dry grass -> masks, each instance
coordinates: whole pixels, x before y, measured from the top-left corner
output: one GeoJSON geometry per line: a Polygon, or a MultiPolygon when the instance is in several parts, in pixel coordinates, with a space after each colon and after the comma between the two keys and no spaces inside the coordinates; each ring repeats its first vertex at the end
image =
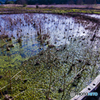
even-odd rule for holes
{"type": "Polygon", "coordinates": [[[63,5],[38,5],[38,8],[36,8],[36,5],[28,5],[25,7],[22,6],[24,5],[12,4],[7,4],[5,5],[1,5],[0,8],[0,14],[8,14],[23,13],[51,13],[62,14],[77,13],[85,13],[96,14],[100,14],[100,5],[99,4],[95,5],[67,5],[61,4],[63,5]]]}
{"type": "MultiPolygon", "coordinates": [[[[60,8],[78,8],[83,9],[84,7],[84,9],[88,8],[93,9],[100,9],[100,4],[96,4],[86,5],[79,5],[71,4],[73,5],[63,4],[58,4],[54,5],[37,5],[41,8],[49,8],[53,7],[60,8]]],[[[23,5],[17,4],[5,4],[0,6],[7,7],[23,7],[23,5]]],[[[27,5],[27,7],[31,8],[29,7],[34,8],[37,6],[35,5],[27,5]]]]}

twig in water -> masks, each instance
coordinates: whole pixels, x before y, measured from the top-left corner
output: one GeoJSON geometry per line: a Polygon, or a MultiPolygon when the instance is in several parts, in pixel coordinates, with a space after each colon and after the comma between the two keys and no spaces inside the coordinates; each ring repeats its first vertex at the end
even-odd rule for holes
{"type": "Polygon", "coordinates": [[[49,68],[51,69],[50,74],[50,78],[49,89],[47,96],[47,100],[49,97],[50,90],[51,86],[52,76],[52,66],[49,68]]]}
{"type": "Polygon", "coordinates": [[[63,99],[65,92],[65,83],[66,79],[65,81],[66,75],[64,71],[64,81],[63,90],[63,94],[61,100],[63,99]]]}

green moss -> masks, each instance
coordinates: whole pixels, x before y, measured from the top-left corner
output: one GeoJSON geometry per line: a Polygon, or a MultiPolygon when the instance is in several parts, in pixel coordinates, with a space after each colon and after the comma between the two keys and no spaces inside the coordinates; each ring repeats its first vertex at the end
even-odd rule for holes
{"type": "MultiPolygon", "coordinates": [[[[32,100],[34,97],[34,100],[45,100],[49,90],[49,85],[51,84],[50,92],[49,94],[49,98],[52,98],[54,100],[60,100],[62,96],[62,93],[58,93],[59,88],[62,88],[63,90],[64,80],[64,72],[66,72],[67,73],[70,67],[68,64],[64,64],[59,61],[61,60],[55,59],[57,60],[53,60],[58,57],[57,56],[61,55],[61,51],[57,52],[58,53],[54,52],[57,51],[54,49],[50,50],[46,50],[43,55],[40,56],[40,54],[36,55],[37,56],[32,57],[24,62],[21,66],[17,66],[17,64],[16,63],[17,68],[16,71],[14,67],[13,66],[11,70],[8,68],[5,69],[11,71],[11,75],[7,74],[7,78],[3,71],[0,74],[1,74],[6,77],[3,77],[0,83],[1,88],[9,83],[10,77],[10,76],[12,77],[21,70],[22,70],[22,74],[21,72],[14,77],[11,82],[12,82],[12,91],[11,95],[16,98],[15,99],[15,100],[19,100],[23,99],[25,100],[29,99],[32,100]],[[50,84],[51,69],[52,67],[52,75],[51,82],[50,84]],[[38,60],[40,64],[39,65],[35,65],[38,60]],[[26,82],[24,81],[25,79],[26,81],[26,82]],[[53,55],[53,59],[52,57],[53,55]],[[49,56],[49,60],[48,58],[49,56]]],[[[74,89],[76,89],[72,84],[69,84],[72,80],[75,75],[74,70],[74,68],[71,73],[65,77],[66,81],[66,86],[64,98],[68,100],[70,99],[70,91],[74,89]]],[[[86,70],[82,74],[82,76],[78,83],[75,84],[77,84],[77,91],[81,91],[86,85],[87,84],[83,84],[88,79],[87,75],[89,76],[86,70]],[[84,79],[84,82],[83,81],[84,79]]],[[[16,55],[16,57],[10,61],[13,62],[17,59],[19,60],[23,59],[21,57],[16,55]]],[[[8,88],[6,86],[6,88],[2,90],[2,92],[6,89],[8,88]]],[[[78,68],[77,66],[77,71],[79,71],[78,68]]],[[[65,54],[65,51],[62,52],[65,54]]],[[[93,68],[92,72],[94,70],[93,68]]]]}

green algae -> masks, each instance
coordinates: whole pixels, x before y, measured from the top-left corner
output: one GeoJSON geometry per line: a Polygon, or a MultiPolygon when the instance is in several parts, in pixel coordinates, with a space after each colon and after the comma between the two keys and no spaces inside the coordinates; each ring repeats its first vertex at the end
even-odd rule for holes
{"type": "MultiPolygon", "coordinates": [[[[0,59],[0,75],[4,76],[2,77],[4,78],[0,79],[0,88],[4,87],[5,86],[10,83],[10,77],[12,77],[17,73],[22,70],[22,73],[19,74],[11,81],[12,85],[12,89],[9,90],[9,86],[5,87],[7,88],[2,89],[2,94],[4,91],[8,91],[8,92],[12,97],[16,97],[13,99],[18,100],[23,100],[21,99],[28,100],[33,100],[34,97],[34,100],[45,100],[47,97],[49,91],[49,98],[51,98],[54,100],[59,100],[62,98],[63,92],[61,93],[58,92],[59,88],[62,88],[63,90],[63,86],[65,83],[65,92],[63,98],[64,100],[68,99],[67,100],[71,99],[70,94],[71,91],[74,90],[78,92],[82,90],[85,87],[95,78],[97,74],[95,73],[94,73],[98,68],[98,67],[94,69],[94,66],[86,66],[86,70],[82,72],[81,77],[82,75],[81,79],[71,82],[77,73],[83,68],[84,64],[83,62],[81,65],[76,65],[74,66],[69,74],[67,74],[70,69],[71,65],[71,62],[67,60],[67,62],[66,63],[66,58],[71,51],[72,53],[72,49],[73,47],[67,50],[62,50],[63,47],[61,47],[61,50],[57,51],[56,52],[56,48],[48,49],[43,52],[43,55],[41,55],[41,51],[39,54],[28,59],[28,58],[25,59],[20,56],[19,54],[15,54],[8,56],[1,56],[0,59]],[[52,77],[51,82],[50,84],[51,69],[52,67],[52,77]],[[64,72],[66,73],[65,82],[64,81],[64,72]],[[9,76],[8,70],[12,74],[9,76]],[[50,92],[49,89],[49,85],[51,85],[50,92]],[[27,80],[27,82],[24,82],[24,80],[27,80]],[[39,64],[35,64],[38,62],[39,62],[39,64]],[[93,74],[92,76],[91,73],[93,74]],[[85,83],[88,82],[89,82],[89,83],[85,83]],[[92,70],[92,72],[90,71],[92,70]]],[[[88,56],[86,57],[89,57],[89,55],[87,54],[88,56]]],[[[15,48],[14,50],[16,50],[15,48]]],[[[68,46],[67,47],[68,49],[68,46]]],[[[84,57],[83,58],[84,60],[84,57]]]]}
{"type": "MultiPolygon", "coordinates": [[[[0,92],[4,93],[4,91],[8,91],[8,94],[12,96],[16,100],[33,100],[34,97],[34,100],[44,100],[47,98],[51,98],[54,100],[61,100],[62,97],[65,100],[69,100],[71,99],[70,94],[71,91],[74,90],[78,92],[80,91],[90,83],[99,73],[96,73],[98,69],[98,66],[94,65],[93,64],[93,59],[95,62],[96,58],[97,57],[93,56],[94,54],[91,55],[91,48],[89,48],[86,44],[86,48],[87,46],[89,50],[81,46],[75,42],[72,41],[70,45],[67,45],[66,43],[66,48],[62,46],[61,45],[57,52],[56,47],[51,49],[49,48],[48,49],[44,51],[44,50],[37,55],[33,56],[30,59],[28,55],[26,58],[21,56],[21,54],[30,55],[31,55],[29,51],[26,50],[28,47],[29,49],[31,44],[32,46],[32,42],[27,43],[29,44],[28,46],[24,46],[24,48],[20,48],[22,44],[16,43],[16,40],[11,40],[13,41],[8,43],[14,43],[14,48],[11,48],[10,52],[8,51],[7,50],[6,55],[0,56],[0,75],[4,77],[0,79],[0,88],[4,87],[5,86],[6,86],[2,91],[0,92]],[[86,71],[85,69],[81,74],[81,78],[80,79],[76,79],[73,81],[72,81],[76,74],[84,67],[86,67],[86,71]],[[85,61],[87,61],[90,59],[92,63],[90,66],[84,65],[85,61]],[[80,59],[84,62],[80,63],[78,62],[77,59],[80,59]],[[60,87],[63,90],[65,91],[60,93],[59,92],[60,87]],[[11,86],[12,87],[8,86],[5,85],[11,84],[11,86]],[[66,59],[68,55],[69,59],[66,59]],[[80,52],[80,55],[78,53],[76,52],[80,52]],[[83,56],[81,53],[81,52],[83,52],[83,56]],[[10,79],[13,77],[14,77],[12,80],[10,79]],[[21,72],[18,74],[16,73],[21,72]],[[63,74],[66,73],[66,75],[63,74]],[[16,75],[16,77],[13,76],[16,75]],[[63,94],[64,92],[64,96],[63,94]]],[[[33,51],[36,49],[37,51],[38,47],[36,46],[34,46],[33,51]]],[[[4,52],[6,51],[6,48],[5,47],[3,50],[0,51],[4,52]]],[[[0,98],[3,99],[1,95],[0,94],[0,98]]],[[[3,48],[5,44],[2,44],[3,48]]],[[[76,38],[77,40],[79,39],[77,38],[76,38]]],[[[46,46],[49,47],[48,45],[46,46]]]]}
{"type": "MultiPolygon", "coordinates": [[[[78,92],[82,90],[86,85],[86,81],[89,81],[90,79],[88,66],[85,68],[88,69],[84,71],[83,70],[81,79],[77,80],[77,79],[71,83],[70,83],[75,76],[76,75],[75,72],[74,67],[69,75],[67,75],[68,70],[70,69],[70,65],[69,65],[66,63],[64,63],[60,60],[59,59],[61,55],[61,51],[56,52],[56,50],[54,47],[53,49],[49,49],[44,52],[43,51],[43,55],[39,55],[42,53],[40,53],[37,55],[28,59],[29,60],[24,61],[22,65],[20,67],[18,64],[16,71],[13,66],[11,70],[11,75],[12,77],[18,72],[21,70],[22,70],[22,75],[21,73],[16,76],[12,81],[12,91],[11,96],[15,97],[15,100],[23,100],[21,99],[28,100],[33,100],[34,97],[34,100],[45,100],[49,92],[49,98],[51,98],[54,100],[59,100],[62,98],[63,92],[61,93],[58,92],[59,88],[62,88],[63,90],[63,86],[65,83],[65,93],[63,97],[64,100],[68,100],[71,98],[70,95],[70,91],[74,90],[78,92]],[[50,84],[51,69],[52,67],[52,75],[51,82],[50,84]],[[64,84],[64,71],[66,74],[65,78],[66,80],[64,84]],[[38,60],[39,64],[37,66],[36,63],[38,60]],[[50,90],[50,92],[49,89],[49,85],[51,85],[50,90]],[[24,80],[27,80],[25,83],[24,80]],[[49,60],[48,58],[49,56],[49,60]],[[75,85],[77,86],[74,86],[75,85]]],[[[5,83],[6,86],[8,82],[9,84],[9,78],[7,82],[7,78],[2,78],[4,79],[0,80],[1,82],[0,86],[4,87],[3,86],[4,84],[2,83],[5,83]]],[[[21,57],[19,56],[17,57],[10,62],[16,61],[15,60],[15,59],[19,59],[20,61],[21,57]]],[[[77,74],[80,70],[78,66],[75,66],[75,67],[77,70],[76,71],[77,74]]],[[[95,75],[91,77],[94,79],[95,75]]],[[[66,51],[63,51],[64,55],[66,51]]],[[[2,74],[4,77],[3,73],[2,71],[2,74]]],[[[65,58],[64,56],[63,60],[65,58]]],[[[81,69],[83,68],[82,66],[81,69]]],[[[2,92],[4,91],[3,89],[2,92]]]]}

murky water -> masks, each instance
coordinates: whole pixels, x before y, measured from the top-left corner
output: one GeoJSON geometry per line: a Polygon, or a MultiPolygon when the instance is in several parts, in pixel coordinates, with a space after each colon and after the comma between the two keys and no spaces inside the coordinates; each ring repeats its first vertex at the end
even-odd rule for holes
{"type": "MultiPolygon", "coordinates": [[[[22,62],[31,57],[39,53],[40,51],[45,50],[49,47],[53,45],[57,51],[57,54],[58,58],[63,65],[62,70],[68,69],[67,70],[67,72],[70,68],[70,66],[75,66],[74,71],[70,74],[66,73],[67,77],[66,80],[67,82],[72,79],[75,75],[75,74],[79,72],[82,66],[86,65],[87,69],[87,73],[82,76],[84,76],[81,80],[78,85],[78,91],[82,90],[85,86],[89,84],[100,72],[100,60],[99,62],[100,56],[100,37],[99,33],[100,31],[97,25],[92,31],[86,28],[86,27],[95,25],[95,23],[89,22],[86,23],[88,24],[84,24],[73,18],[65,16],[60,15],[46,14],[12,14],[10,15],[0,15],[0,35],[8,35],[8,38],[0,38],[0,68],[4,70],[7,66],[9,68],[13,67],[20,66],[22,62]],[[15,46],[13,47],[9,47],[10,50],[6,50],[9,44],[13,44],[15,46]],[[9,38],[11,38],[11,41],[8,41],[9,38]]],[[[54,73],[61,74],[64,73],[59,71],[59,73],[55,71],[54,73]]],[[[62,76],[60,74],[59,78],[62,76]]]]}

